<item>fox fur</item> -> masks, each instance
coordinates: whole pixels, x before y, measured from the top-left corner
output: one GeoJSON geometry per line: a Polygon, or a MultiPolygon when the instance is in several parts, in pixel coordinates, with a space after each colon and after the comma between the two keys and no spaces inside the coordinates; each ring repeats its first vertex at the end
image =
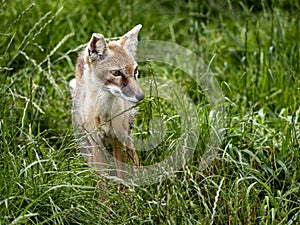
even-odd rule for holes
{"type": "Polygon", "coordinates": [[[102,34],[94,33],[86,47],[81,53],[78,58],[76,66],[76,78],[70,81],[70,85],[72,93],[73,107],[72,111],[73,123],[77,131],[81,153],[87,157],[88,164],[99,172],[99,174],[104,174],[107,162],[105,150],[110,145],[113,150],[113,155],[118,178],[125,179],[124,163],[128,155],[132,164],[139,165],[139,160],[137,155],[133,148],[132,139],[130,135],[131,126],[134,120],[134,110],[131,108],[145,97],[139,86],[137,81],[138,75],[137,63],[134,58],[136,53],[138,40],[138,34],[142,26],[137,25],[118,40],[107,42],[102,34]]]}

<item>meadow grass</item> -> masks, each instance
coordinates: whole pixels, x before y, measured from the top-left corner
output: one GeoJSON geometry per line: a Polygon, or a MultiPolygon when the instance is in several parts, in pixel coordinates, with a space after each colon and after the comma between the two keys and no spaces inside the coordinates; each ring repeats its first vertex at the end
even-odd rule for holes
{"type": "MultiPolygon", "coordinates": [[[[297,0],[277,1],[202,1],[198,3],[191,1],[149,1],[145,3],[138,1],[92,1],[78,2],[65,1],[1,1],[0,6],[0,50],[0,105],[0,224],[290,224],[300,224],[300,125],[299,18],[300,4],[297,0]],[[67,84],[74,76],[76,58],[83,44],[87,42],[93,32],[103,33],[107,37],[120,36],[138,23],[144,24],[140,34],[140,40],[158,40],[174,42],[193,51],[207,63],[217,79],[223,92],[227,112],[225,135],[216,158],[206,170],[200,170],[199,165],[209,137],[210,129],[208,118],[210,107],[204,92],[188,75],[176,68],[157,63],[146,62],[140,66],[140,77],[162,76],[177,83],[189,94],[196,106],[200,130],[197,148],[188,163],[172,177],[152,185],[130,188],[127,192],[119,192],[116,183],[109,183],[105,201],[99,201],[99,191],[96,186],[99,177],[87,167],[85,160],[78,153],[71,123],[71,98],[67,84]]],[[[180,119],[170,103],[149,96],[139,105],[134,132],[137,137],[149,137],[149,122],[155,115],[165,119],[167,128],[166,137],[160,145],[150,152],[139,152],[143,165],[150,165],[166,157],[180,138],[180,119]]]]}

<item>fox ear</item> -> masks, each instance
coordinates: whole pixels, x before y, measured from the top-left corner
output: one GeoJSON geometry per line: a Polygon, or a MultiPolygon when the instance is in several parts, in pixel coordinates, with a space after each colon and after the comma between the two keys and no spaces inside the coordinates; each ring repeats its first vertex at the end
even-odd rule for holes
{"type": "Polygon", "coordinates": [[[120,44],[127,52],[128,53],[134,57],[137,49],[138,39],[138,34],[143,25],[140,24],[136,26],[131,30],[124,35],[120,40],[120,44]]]}
{"type": "Polygon", "coordinates": [[[96,59],[97,57],[102,56],[102,58],[104,57],[107,50],[107,44],[105,40],[103,35],[102,34],[94,33],[93,34],[88,45],[87,52],[88,50],[88,55],[91,59],[92,61],[96,59]]]}

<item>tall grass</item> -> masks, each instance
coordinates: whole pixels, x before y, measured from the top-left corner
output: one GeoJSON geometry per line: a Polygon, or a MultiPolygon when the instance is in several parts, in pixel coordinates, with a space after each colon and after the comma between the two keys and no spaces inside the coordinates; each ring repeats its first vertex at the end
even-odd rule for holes
{"type": "MultiPolygon", "coordinates": [[[[180,2],[164,1],[160,3],[156,1],[141,2],[137,1],[98,2],[92,1],[81,2],[65,1],[48,2],[44,1],[2,1],[0,8],[0,48],[2,53],[0,57],[0,135],[0,224],[219,224],[300,224],[300,133],[299,24],[299,1],[248,1],[244,3],[230,0],[225,1],[180,2]],[[108,37],[119,36],[138,23],[144,24],[139,37],[143,40],[159,40],[175,42],[195,52],[210,65],[225,96],[227,116],[226,134],[216,159],[206,170],[200,170],[199,165],[210,131],[208,121],[209,105],[204,93],[189,76],[176,68],[171,68],[161,64],[150,63],[141,65],[140,72],[141,77],[162,76],[174,81],[188,92],[198,109],[200,132],[198,145],[191,159],[183,169],[170,178],[153,185],[131,188],[126,192],[119,192],[116,183],[109,183],[105,201],[99,201],[98,178],[87,166],[84,159],[79,156],[74,138],[70,111],[71,105],[68,82],[74,75],[76,58],[81,46],[89,40],[91,33],[98,32],[108,37]]],[[[139,153],[144,165],[160,161],[172,150],[172,146],[180,137],[180,121],[169,102],[147,97],[140,106],[136,121],[135,134],[147,137],[148,121],[156,115],[167,120],[167,138],[153,151],[139,153]]]]}

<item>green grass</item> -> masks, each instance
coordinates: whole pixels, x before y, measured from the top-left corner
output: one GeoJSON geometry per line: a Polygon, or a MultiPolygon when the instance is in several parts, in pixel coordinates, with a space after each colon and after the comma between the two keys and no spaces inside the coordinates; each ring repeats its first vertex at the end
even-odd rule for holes
{"type": "MultiPolygon", "coordinates": [[[[0,72],[0,224],[300,224],[300,75],[299,66],[300,4],[297,0],[277,1],[248,1],[244,3],[236,1],[201,1],[202,3],[171,1],[149,1],[145,3],[137,1],[92,1],[78,2],[65,1],[1,1],[0,6],[0,72]],[[188,75],[177,69],[157,63],[145,63],[140,66],[140,77],[162,76],[178,84],[189,94],[197,108],[200,131],[198,145],[188,164],[174,176],[159,183],[141,187],[129,188],[128,192],[119,192],[116,184],[109,182],[105,200],[100,201],[96,174],[90,171],[85,162],[78,153],[71,123],[71,99],[67,83],[74,75],[76,58],[81,45],[87,42],[93,32],[103,33],[107,37],[120,36],[138,23],[144,24],[140,34],[140,40],[158,40],[174,42],[193,51],[207,63],[215,75],[224,94],[227,114],[225,136],[216,159],[206,170],[200,170],[199,166],[210,132],[208,121],[209,105],[203,91],[188,75]]],[[[139,153],[144,164],[149,165],[163,159],[180,139],[180,120],[169,102],[147,97],[140,106],[135,131],[137,136],[148,137],[149,120],[156,115],[167,121],[167,135],[162,144],[152,151],[139,153]]]]}

